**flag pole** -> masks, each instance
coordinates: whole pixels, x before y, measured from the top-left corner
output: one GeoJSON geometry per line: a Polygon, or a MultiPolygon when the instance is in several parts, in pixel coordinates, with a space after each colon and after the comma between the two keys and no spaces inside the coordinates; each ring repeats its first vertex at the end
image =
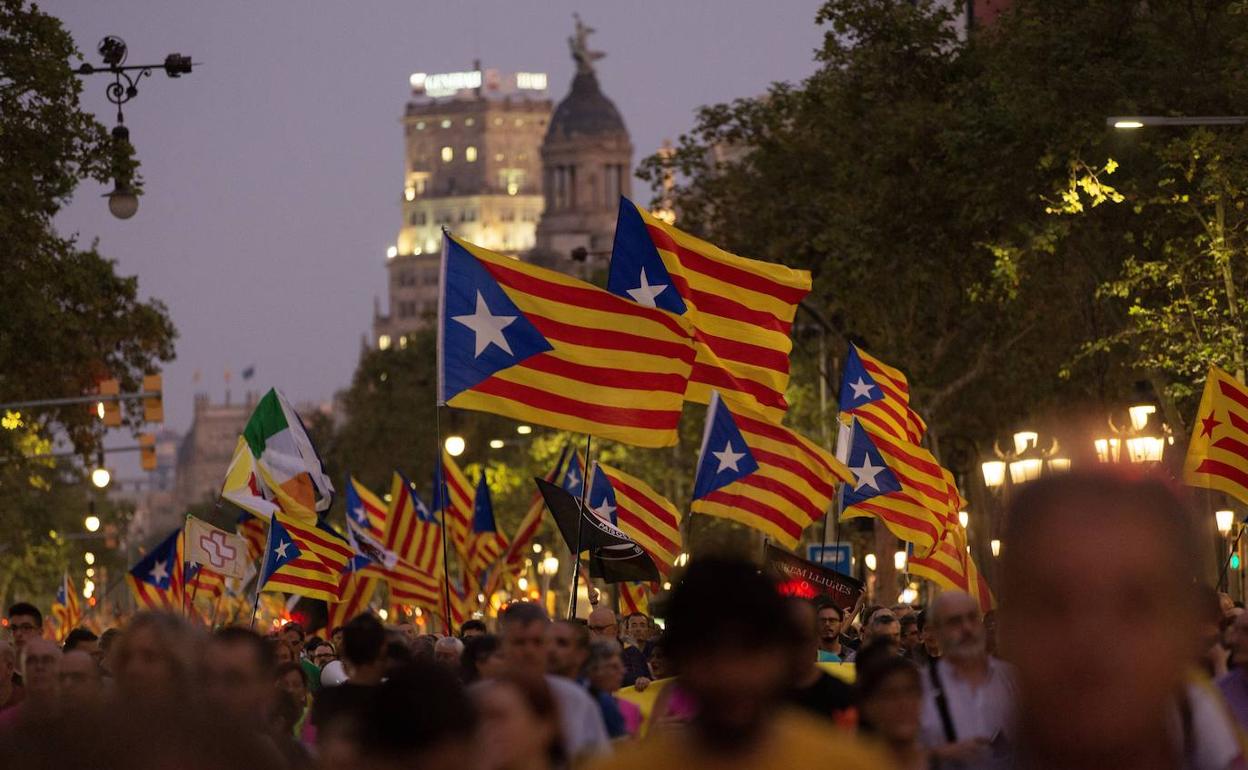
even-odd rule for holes
{"type": "Polygon", "coordinates": [[[450,532],[447,520],[447,514],[449,499],[449,489],[445,479],[445,470],[443,460],[443,443],[440,424],[440,408],[435,402],[435,430],[437,443],[436,452],[436,472],[435,476],[438,487],[437,493],[441,504],[441,531],[443,559],[443,577],[444,625],[448,636],[454,636],[451,608],[448,541],[450,537],[450,532]]]}
{"type": "MultiPolygon", "coordinates": [[[[590,456],[592,436],[587,433],[584,465],[582,467],[582,490],[577,522],[577,532],[573,557],[573,572],[569,619],[575,619],[577,610],[579,581],[581,569],[581,563],[580,556],[582,540],[582,524],[585,506],[587,505],[589,488],[591,482],[590,463],[590,456]]],[[[590,587],[587,580],[587,589],[590,587]]]]}

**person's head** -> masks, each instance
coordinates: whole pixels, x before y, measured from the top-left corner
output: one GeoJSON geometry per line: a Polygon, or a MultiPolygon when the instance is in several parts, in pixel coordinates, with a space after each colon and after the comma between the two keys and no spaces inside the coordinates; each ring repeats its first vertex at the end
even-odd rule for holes
{"type": "Polygon", "coordinates": [[[917,616],[913,613],[899,618],[900,626],[900,641],[902,649],[908,653],[916,650],[922,644],[918,630],[917,616]]]}
{"type": "Polygon", "coordinates": [[[417,628],[413,623],[407,622],[403,622],[397,625],[397,631],[403,636],[405,640],[409,641],[417,637],[420,634],[417,628]]]}
{"type": "Polygon", "coordinates": [[[272,651],[272,656],[276,664],[279,665],[298,661],[298,656],[295,646],[284,637],[278,637],[266,640],[272,651]]]}
{"type": "Polygon", "coordinates": [[[276,668],[276,684],[277,688],[291,695],[301,706],[306,702],[309,689],[306,672],[298,662],[290,662],[283,664],[279,664],[276,668]]]}
{"type": "Polygon", "coordinates": [[[825,598],[820,600],[816,605],[816,630],[820,645],[833,646],[839,640],[845,612],[833,601],[825,598]]]}
{"type": "Polygon", "coordinates": [[[386,641],[386,631],[380,620],[370,612],[354,617],[343,629],[343,642],[338,648],[348,673],[353,681],[364,684],[375,684],[380,680],[384,666],[382,654],[386,641]]]}
{"type": "Polygon", "coordinates": [[[99,651],[98,661],[103,673],[108,676],[113,676],[113,671],[112,652],[117,642],[121,635],[121,630],[117,628],[110,628],[103,631],[100,636],[98,645],[99,651]]]}
{"type": "Polygon", "coordinates": [[[125,700],[133,702],[154,701],[184,701],[190,697],[195,681],[203,640],[201,633],[176,614],[157,612],[143,612],[135,616],[124,629],[110,653],[110,662],[119,694],[125,700]]]}
{"type": "Polygon", "coordinates": [[[592,639],[618,639],[619,631],[618,622],[614,611],[605,607],[597,607],[588,615],[588,629],[592,639]]]}
{"type": "Polygon", "coordinates": [[[447,666],[454,670],[459,670],[464,649],[464,642],[456,637],[442,637],[434,646],[434,659],[436,663],[447,666]]]}
{"type": "Polygon", "coordinates": [[[393,672],[405,668],[415,661],[415,655],[409,642],[398,630],[387,630],[382,650],[382,670],[383,676],[388,676],[393,672]]]}
{"type": "Polygon", "coordinates": [[[1232,662],[1237,666],[1248,666],[1248,613],[1239,613],[1232,621],[1226,635],[1231,655],[1232,662]]]}
{"type": "Polygon", "coordinates": [[[916,614],[916,627],[922,644],[929,657],[939,657],[941,653],[938,641],[935,634],[928,621],[930,617],[930,609],[926,609],[916,614]]]}
{"type": "Polygon", "coordinates": [[[900,651],[900,622],[889,608],[880,608],[870,616],[864,627],[862,639],[862,645],[867,645],[884,641],[892,645],[896,651],[900,651]]]}
{"type": "Polygon", "coordinates": [[[615,693],[622,685],[625,672],[619,640],[603,639],[595,639],[590,643],[588,660],[585,669],[591,687],[598,692],[615,693]]]}
{"type": "Polygon", "coordinates": [[[310,659],[317,667],[322,668],[330,662],[337,658],[334,647],[330,642],[321,642],[310,651],[310,659]]]}
{"type": "Polygon", "coordinates": [[[296,650],[301,649],[304,639],[305,631],[301,624],[297,622],[289,622],[281,627],[278,634],[279,638],[287,642],[296,650]]]}
{"type": "Polygon", "coordinates": [[[63,653],[58,676],[62,701],[72,707],[86,708],[97,702],[102,694],[102,681],[99,667],[94,657],[80,648],[63,653]]]}
{"type": "Polygon", "coordinates": [[[914,663],[896,655],[887,643],[869,645],[861,649],[856,659],[855,695],[859,713],[859,729],[865,733],[876,735],[888,745],[912,746],[918,738],[922,705],[922,686],[920,672],[914,663]]]}
{"type": "Polygon", "coordinates": [[[336,650],[341,650],[342,646],[343,630],[344,626],[336,626],[331,631],[330,636],[330,640],[336,650]]]}
{"type": "Polygon", "coordinates": [[[980,661],[987,655],[985,631],[979,606],[974,598],[962,591],[950,590],[937,595],[931,604],[928,622],[937,638],[944,658],[956,665],[980,661]]]}
{"type": "Polygon", "coordinates": [[[563,766],[563,743],[560,736],[560,722],[557,702],[543,677],[522,675],[508,672],[473,685],[469,691],[481,717],[478,743],[483,749],[481,770],[501,770],[514,767],[563,766]]]}
{"type": "Polygon", "coordinates": [[[694,724],[704,750],[729,754],[756,739],[768,723],[791,678],[790,654],[792,630],[785,604],[772,583],[747,562],[712,558],[693,560],[680,583],[675,586],[669,599],[664,644],[669,657],[680,671],[681,682],[699,704],[694,724]]]}
{"type": "Polygon", "coordinates": [[[1004,539],[1010,545],[1002,561],[999,625],[1002,649],[1017,667],[1022,698],[1018,723],[1044,763],[1058,765],[1095,760],[1111,767],[1113,758],[1139,745],[1155,745],[1156,736],[1166,731],[1174,694],[1181,689],[1198,644],[1198,611],[1193,589],[1197,582],[1198,551],[1189,516],[1177,495],[1164,481],[1118,473],[1067,473],[1022,486],[1011,502],[1004,539]]]}
{"type": "Polygon", "coordinates": [[[505,668],[498,636],[487,634],[486,635],[470,637],[465,641],[462,659],[462,677],[464,682],[470,684],[484,678],[492,678],[498,676],[505,668]]]}
{"type": "Polygon", "coordinates": [[[32,604],[25,602],[17,602],[9,607],[7,614],[8,626],[14,644],[19,655],[22,653],[28,641],[43,636],[43,617],[41,612],[32,604]]]}
{"type": "Polygon", "coordinates": [[[634,613],[627,616],[625,623],[625,634],[631,638],[639,644],[644,643],[650,639],[652,631],[652,627],[650,619],[645,613],[634,613]]]}
{"type": "Polygon", "coordinates": [[[791,650],[793,675],[800,679],[804,675],[808,675],[817,662],[820,640],[816,606],[806,599],[794,596],[784,598],[793,632],[791,650]]]}
{"type": "Polygon", "coordinates": [[[652,638],[648,661],[654,679],[661,679],[674,676],[676,672],[667,655],[663,636],[661,633],[652,638]]]}
{"type": "Polygon", "coordinates": [[[81,650],[94,658],[98,656],[99,651],[98,636],[87,628],[78,627],[71,630],[66,636],[62,650],[67,653],[76,650],[81,650]]]}
{"type": "Polygon", "coordinates": [[[581,674],[589,655],[590,632],[585,624],[571,620],[560,620],[551,625],[548,669],[550,673],[572,679],[578,678],[581,674]]]}
{"type": "Polygon", "coordinates": [[[473,760],[479,748],[472,739],[477,730],[478,720],[476,710],[456,675],[443,666],[415,663],[396,672],[368,694],[368,698],[356,712],[357,720],[354,735],[362,761],[349,765],[365,767],[371,770],[396,770],[416,767],[429,770],[458,770],[476,766],[473,760]]]}
{"type": "Polygon", "coordinates": [[[243,723],[253,723],[264,718],[271,706],[274,687],[275,660],[272,647],[258,634],[244,627],[226,627],[215,632],[210,639],[205,651],[203,667],[203,694],[211,708],[243,723]]]}
{"type": "Polygon", "coordinates": [[[473,637],[485,636],[488,632],[486,625],[482,620],[472,619],[462,623],[460,631],[460,638],[466,640],[473,637]]]}
{"type": "Polygon", "coordinates": [[[534,676],[544,673],[547,668],[550,630],[550,621],[544,609],[539,605],[528,602],[517,602],[508,606],[499,617],[499,628],[504,658],[510,670],[534,676]]]}
{"type": "Polygon", "coordinates": [[[23,660],[23,682],[27,697],[39,699],[45,703],[55,699],[59,691],[59,669],[62,653],[56,642],[40,637],[27,640],[23,660]]]}

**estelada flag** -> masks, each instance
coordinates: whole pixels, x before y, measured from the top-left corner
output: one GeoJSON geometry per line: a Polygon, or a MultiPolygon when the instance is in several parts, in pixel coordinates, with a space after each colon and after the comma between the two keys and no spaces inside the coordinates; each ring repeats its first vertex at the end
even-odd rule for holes
{"type": "Polygon", "coordinates": [[[925,557],[915,556],[908,560],[908,569],[911,574],[928,579],[944,588],[963,591],[975,598],[982,612],[986,612],[995,606],[995,600],[989,587],[967,549],[966,532],[959,526],[946,528],[940,541],[930,555],[925,557]]]}
{"type": "Polygon", "coordinates": [[[497,562],[509,546],[507,538],[498,528],[493,509],[492,501],[484,468],[474,497],[474,507],[471,542],[469,548],[468,572],[478,578],[497,562]]]}
{"type": "Polygon", "coordinates": [[[443,251],[438,353],[439,404],[500,414],[515,419],[643,447],[662,447],[676,444],[678,423],[694,355],[691,327],[682,318],[626,300],[586,282],[498,254],[447,235],[443,251]]]}
{"type": "Polygon", "coordinates": [[[910,406],[910,392],[907,377],[900,371],[850,344],[842,377],[839,404],[840,412],[858,417],[868,431],[874,435],[885,435],[897,440],[917,444],[921,441],[927,425],[910,406]]]}
{"type": "Polygon", "coordinates": [[[1243,502],[1248,502],[1248,389],[1231,375],[1218,367],[1211,365],[1201,400],[1184,465],[1184,482],[1190,485],[1221,490],[1243,502]]]}
{"type": "Polygon", "coordinates": [[[682,550],[679,512],[672,503],[640,479],[601,463],[595,463],[588,501],[590,510],[600,517],[614,524],[627,534],[650,555],[662,575],[668,575],[682,550]]]}
{"type": "Polygon", "coordinates": [[[180,526],[143,556],[127,573],[125,578],[139,606],[145,609],[181,612],[184,597],[182,539],[182,530],[180,526]]]}
{"type": "Polygon", "coordinates": [[[691,512],[724,517],[760,530],[789,549],[795,548],[804,529],[824,516],[835,492],[836,483],[852,479],[847,467],[812,441],[785,427],[770,422],[762,415],[735,404],[730,407],[715,394],[711,396],[692,498],[691,512]]]}
{"type": "Polygon", "coordinates": [[[56,634],[58,643],[63,643],[71,630],[78,626],[82,619],[81,607],[70,575],[66,571],[59,586],[51,608],[53,618],[57,620],[56,634]]]}
{"type": "Polygon", "coordinates": [[[762,412],[778,423],[787,409],[785,393],[790,374],[791,328],[798,304],[811,290],[810,272],[732,254],[660,220],[626,198],[621,198],[608,281],[608,291],[644,306],[668,311],[690,321],[694,330],[696,355],[685,398],[696,403],[708,403],[713,390],[762,412]]]}

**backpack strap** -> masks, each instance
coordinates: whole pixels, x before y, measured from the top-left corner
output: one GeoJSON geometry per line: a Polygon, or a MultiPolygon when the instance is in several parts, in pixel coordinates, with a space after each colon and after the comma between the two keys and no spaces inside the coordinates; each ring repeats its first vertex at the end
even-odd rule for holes
{"type": "Polygon", "coordinates": [[[948,744],[957,742],[957,736],[938,669],[939,660],[933,660],[928,668],[930,680],[935,696],[935,702],[941,721],[943,730],[948,744]]]}

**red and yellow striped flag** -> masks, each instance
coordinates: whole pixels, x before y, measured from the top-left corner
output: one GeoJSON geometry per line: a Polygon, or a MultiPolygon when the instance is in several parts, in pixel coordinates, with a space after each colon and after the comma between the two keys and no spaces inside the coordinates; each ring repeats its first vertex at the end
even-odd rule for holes
{"type": "Polygon", "coordinates": [[[240,515],[236,523],[236,531],[239,535],[243,536],[247,543],[249,560],[254,561],[260,558],[263,554],[267,537],[267,521],[248,512],[244,511],[240,515]]]}
{"type": "Polygon", "coordinates": [[[56,638],[57,643],[63,644],[69,632],[79,625],[82,620],[81,606],[71,577],[66,571],[57,591],[56,596],[51,608],[52,617],[57,621],[56,638]]]}
{"type": "Polygon", "coordinates": [[[314,519],[312,523],[287,514],[284,509],[278,508],[269,524],[269,536],[260,577],[262,591],[279,591],[327,601],[339,601],[343,574],[353,555],[352,549],[344,539],[321,521],[314,519]]]}
{"type": "Polygon", "coordinates": [[[643,481],[622,471],[600,463],[595,463],[589,496],[589,505],[596,514],[617,526],[651,556],[662,575],[668,575],[682,550],[682,540],[680,530],[680,514],[674,505],[643,481]]]}
{"type": "Polygon", "coordinates": [[[443,523],[450,534],[450,544],[454,549],[462,564],[468,564],[469,548],[472,531],[472,521],[475,504],[475,489],[450,454],[442,451],[441,477],[435,477],[435,512],[440,510],[443,514],[443,523]]]}
{"type": "Polygon", "coordinates": [[[163,539],[161,543],[150,550],[127,572],[125,578],[138,606],[143,609],[182,612],[184,595],[184,577],[182,530],[180,526],[163,539]]]}
{"type": "Polygon", "coordinates": [[[392,479],[391,502],[384,521],[382,542],[385,548],[418,571],[431,576],[440,575],[443,569],[443,558],[441,538],[442,529],[437,520],[415,493],[413,484],[402,474],[395,470],[392,479]]]}
{"type": "Polygon", "coordinates": [[[926,430],[926,424],[911,407],[908,381],[903,373],[850,344],[842,377],[839,405],[842,414],[857,416],[871,434],[888,436],[894,440],[919,444],[926,430]]]}
{"type": "Polygon", "coordinates": [[[524,421],[643,447],[674,446],[694,351],[689,323],[668,313],[638,305],[588,283],[495,253],[448,236],[443,251],[439,343],[439,404],[488,412],[524,421]]]}
{"type": "Polygon", "coordinates": [[[735,405],[731,408],[714,394],[709,405],[690,512],[724,517],[758,529],[789,549],[796,547],[804,529],[825,515],[838,482],[852,479],[847,467],[812,441],[789,429],[766,420],[764,416],[735,405]]]}
{"type": "Polygon", "coordinates": [[[222,574],[192,562],[187,573],[187,580],[186,591],[188,599],[214,598],[225,591],[225,578],[222,574]]]}
{"type": "Polygon", "coordinates": [[[708,404],[712,391],[764,413],[772,421],[778,423],[787,409],[785,394],[790,374],[791,328],[798,304],[811,290],[810,272],[734,255],[666,223],[622,197],[619,212],[608,281],[608,291],[648,307],[656,307],[688,319],[694,328],[696,355],[686,395],[687,400],[708,404]]]}
{"type": "Polygon", "coordinates": [[[1206,381],[1184,465],[1184,482],[1189,485],[1220,490],[1243,502],[1248,502],[1248,388],[1222,369],[1211,365],[1206,381]]]}
{"type": "Polygon", "coordinates": [[[360,572],[348,572],[343,577],[340,600],[328,602],[328,624],[329,629],[345,626],[350,620],[367,611],[371,600],[378,583],[378,579],[360,572]]]}
{"type": "Polygon", "coordinates": [[[637,583],[623,582],[619,584],[620,613],[625,616],[641,613],[649,616],[649,597],[651,592],[649,583],[637,583]]]}
{"type": "Polygon", "coordinates": [[[928,557],[914,556],[909,561],[909,572],[913,575],[928,579],[944,588],[964,591],[976,599],[982,612],[986,612],[995,606],[995,599],[988,585],[968,551],[965,531],[958,525],[946,529],[940,541],[928,557]]]}

